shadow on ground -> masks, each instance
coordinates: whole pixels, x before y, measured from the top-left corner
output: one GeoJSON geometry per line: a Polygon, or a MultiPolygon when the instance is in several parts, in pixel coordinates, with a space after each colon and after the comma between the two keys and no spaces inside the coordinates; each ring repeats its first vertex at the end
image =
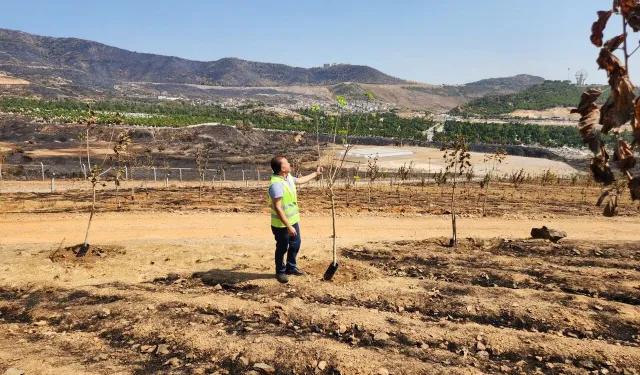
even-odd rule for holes
{"type": "Polygon", "coordinates": [[[226,270],[218,269],[213,269],[205,272],[197,272],[192,275],[192,278],[201,280],[204,284],[214,286],[218,284],[236,284],[253,280],[270,279],[274,279],[274,274],[270,273],[261,273],[245,272],[233,269],[226,270]]]}

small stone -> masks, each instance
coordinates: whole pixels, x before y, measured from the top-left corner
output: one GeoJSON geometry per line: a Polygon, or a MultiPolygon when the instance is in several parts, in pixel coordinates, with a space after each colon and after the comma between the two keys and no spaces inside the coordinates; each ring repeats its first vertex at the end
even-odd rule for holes
{"type": "Polygon", "coordinates": [[[580,367],[582,367],[589,370],[593,370],[597,369],[593,362],[590,360],[583,360],[578,363],[580,367]]]}
{"type": "Polygon", "coordinates": [[[255,330],[253,328],[249,326],[245,326],[244,328],[243,326],[243,330],[246,332],[251,332],[255,330]]]}
{"type": "Polygon", "coordinates": [[[347,326],[343,324],[340,325],[338,330],[340,334],[342,334],[346,332],[347,330],[347,326]]]}
{"type": "Polygon", "coordinates": [[[181,365],[181,361],[179,358],[175,357],[174,357],[164,362],[163,366],[177,367],[181,365]]]}
{"type": "Polygon", "coordinates": [[[603,311],[605,309],[602,306],[598,305],[594,305],[593,308],[599,311],[603,311]]]}
{"type": "Polygon", "coordinates": [[[476,348],[478,351],[482,351],[486,350],[486,346],[481,342],[477,342],[476,348]]]}
{"type": "Polygon", "coordinates": [[[322,371],[324,371],[325,370],[327,366],[327,362],[325,361],[320,361],[317,366],[318,369],[322,371]]]}
{"type": "Polygon", "coordinates": [[[144,353],[151,353],[155,351],[156,347],[155,345],[144,345],[140,346],[140,351],[144,353]]]}
{"type": "Polygon", "coordinates": [[[212,288],[215,290],[223,290],[223,286],[222,288],[221,284],[217,284],[212,288]]]}
{"type": "Polygon", "coordinates": [[[609,374],[609,370],[604,368],[600,370],[600,373],[604,375],[605,375],[609,374]]]}
{"type": "Polygon", "coordinates": [[[513,302],[515,303],[512,303],[512,307],[519,307],[519,304],[517,302],[513,302]]]}
{"type": "Polygon", "coordinates": [[[249,360],[245,357],[239,357],[238,360],[243,366],[248,366],[249,364],[249,360]]]}
{"type": "Polygon", "coordinates": [[[511,372],[511,368],[505,365],[503,365],[500,367],[500,371],[507,373],[511,372]]]}
{"type": "Polygon", "coordinates": [[[48,322],[44,320],[39,321],[32,324],[35,326],[44,326],[48,325],[48,322]]]}
{"type": "Polygon", "coordinates": [[[104,308],[99,311],[98,316],[100,319],[104,319],[110,316],[111,314],[110,310],[105,308],[104,308]]]}
{"type": "Polygon", "coordinates": [[[557,242],[567,236],[566,232],[548,228],[545,225],[541,228],[532,228],[531,233],[531,238],[543,239],[547,239],[553,242],[557,242]]]}
{"type": "Polygon", "coordinates": [[[161,345],[158,345],[157,349],[155,352],[156,355],[160,356],[164,356],[169,354],[170,353],[168,345],[164,344],[159,344],[161,345]]]}
{"type": "Polygon", "coordinates": [[[389,339],[390,337],[387,333],[381,332],[374,334],[373,339],[376,341],[385,341],[389,339]]]}
{"type": "Polygon", "coordinates": [[[551,363],[547,362],[545,365],[546,368],[549,369],[553,369],[554,367],[555,366],[551,363]]]}
{"type": "Polygon", "coordinates": [[[543,358],[540,356],[536,356],[535,359],[540,362],[542,362],[543,358]]]}
{"type": "Polygon", "coordinates": [[[389,371],[385,368],[379,368],[378,371],[378,375],[389,375],[389,371]]]}
{"type": "Polygon", "coordinates": [[[26,373],[22,370],[21,370],[14,368],[10,368],[5,371],[4,375],[23,375],[26,373]]]}
{"type": "Polygon", "coordinates": [[[478,341],[482,341],[483,339],[482,335],[477,335],[476,340],[478,341]]]}
{"type": "Polygon", "coordinates": [[[489,353],[486,351],[479,351],[476,353],[476,357],[481,358],[487,358],[489,357],[489,353]]]}
{"type": "Polygon", "coordinates": [[[257,363],[253,365],[253,368],[264,371],[265,372],[269,374],[271,374],[275,373],[275,369],[271,366],[267,364],[263,363],[257,363]]]}

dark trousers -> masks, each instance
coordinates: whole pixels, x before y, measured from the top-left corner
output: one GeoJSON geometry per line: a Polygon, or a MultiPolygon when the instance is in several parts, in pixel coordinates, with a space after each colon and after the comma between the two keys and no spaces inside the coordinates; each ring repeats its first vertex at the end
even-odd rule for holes
{"type": "Polygon", "coordinates": [[[291,237],[288,232],[287,228],[283,228],[271,227],[276,241],[275,260],[276,273],[283,273],[297,268],[296,261],[297,256],[301,243],[301,236],[298,223],[293,225],[297,233],[297,236],[291,237]],[[284,255],[287,254],[287,264],[284,263],[284,255]]]}

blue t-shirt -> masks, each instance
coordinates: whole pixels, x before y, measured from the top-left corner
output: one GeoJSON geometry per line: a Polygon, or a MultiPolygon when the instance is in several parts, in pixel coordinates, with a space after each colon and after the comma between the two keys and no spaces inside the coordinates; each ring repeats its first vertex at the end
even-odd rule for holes
{"type": "MultiPolygon", "coordinates": [[[[270,186],[269,190],[269,194],[272,199],[282,198],[284,195],[284,188],[283,184],[279,183],[275,183],[270,186]]],[[[295,184],[296,178],[292,176],[289,176],[292,178],[288,179],[284,179],[286,184],[288,184],[291,191],[293,191],[293,186],[292,186],[290,181],[294,182],[295,184]]]]}

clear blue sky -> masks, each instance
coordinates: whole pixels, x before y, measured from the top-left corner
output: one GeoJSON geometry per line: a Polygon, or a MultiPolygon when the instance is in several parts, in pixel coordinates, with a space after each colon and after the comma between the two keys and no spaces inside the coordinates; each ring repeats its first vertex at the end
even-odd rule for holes
{"type": "Polygon", "coordinates": [[[308,67],[319,66],[327,61],[369,65],[400,78],[430,83],[463,83],[484,78],[529,73],[551,79],[566,79],[569,66],[573,73],[582,67],[590,73],[589,82],[606,82],[604,73],[598,72],[595,62],[598,50],[589,43],[590,28],[597,11],[612,4],[610,0],[496,0],[482,1],[474,0],[340,1],[268,0],[189,1],[139,0],[85,1],[76,0],[4,1],[0,13],[0,27],[42,35],[88,39],[126,49],[206,61],[227,57],[308,67]]]}

